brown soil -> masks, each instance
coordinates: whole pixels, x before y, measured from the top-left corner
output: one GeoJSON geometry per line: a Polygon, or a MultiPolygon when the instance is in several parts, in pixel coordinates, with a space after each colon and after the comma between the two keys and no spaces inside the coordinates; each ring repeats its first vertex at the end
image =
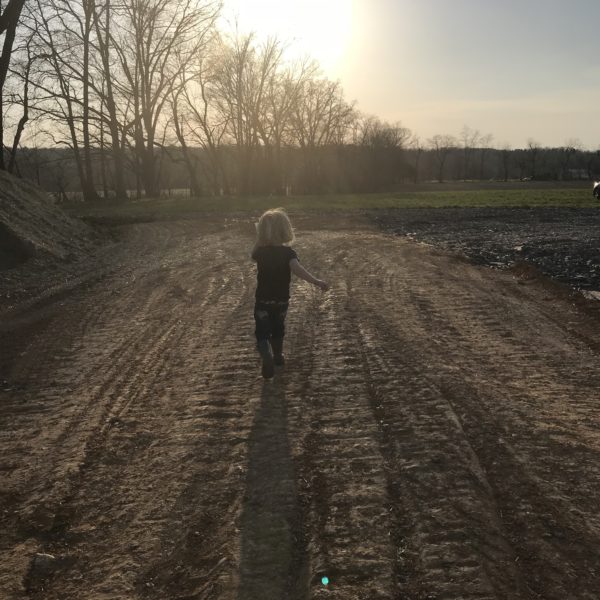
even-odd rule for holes
{"type": "Polygon", "coordinates": [[[420,207],[372,211],[371,218],[383,231],[402,235],[456,252],[464,253],[474,263],[503,268],[519,263],[526,263],[534,266],[547,276],[581,290],[600,291],[600,212],[598,208],[550,207],[464,207],[428,208],[420,207]]]}
{"type": "MultiPolygon", "coordinates": [[[[92,250],[98,250],[99,235],[79,219],[72,218],[59,208],[48,194],[30,182],[16,178],[0,170],[0,315],[6,310],[17,307],[22,308],[25,301],[47,297],[79,284],[98,273],[102,262],[103,252],[99,251],[96,256],[92,256],[92,250]]],[[[105,245],[105,253],[114,250],[105,245]]]]}
{"type": "Polygon", "coordinates": [[[4,171],[0,171],[0,268],[10,267],[33,257],[52,257],[56,259],[71,259],[88,250],[93,232],[82,222],[69,216],[59,208],[55,204],[48,194],[30,182],[13,177],[4,171]]]}
{"type": "Polygon", "coordinates": [[[364,222],[337,219],[328,223],[298,220],[300,257],[307,266],[333,283],[326,294],[295,281],[286,341],[287,366],[271,381],[262,381],[252,338],[253,268],[247,256],[253,230],[251,221],[151,223],[127,226],[111,267],[60,295],[6,314],[0,333],[0,553],[0,597],[58,600],[191,599],[283,600],[318,599],[596,599],[600,597],[600,375],[599,322],[566,294],[540,280],[475,266],[430,247],[379,233],[364,222]]]}

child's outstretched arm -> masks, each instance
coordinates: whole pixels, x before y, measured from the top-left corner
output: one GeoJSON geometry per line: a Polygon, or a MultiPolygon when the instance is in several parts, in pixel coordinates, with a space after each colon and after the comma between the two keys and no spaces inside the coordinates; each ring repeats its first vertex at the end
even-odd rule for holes
{"type": "Polygon", "coordinates": [[[296,258],[293,258],[290,262],[290,269],[295,275],[308,282],[319,287],[320,288],[325,291],[330,287],[328,283],[315,277],[302,266],[296,258]]]}

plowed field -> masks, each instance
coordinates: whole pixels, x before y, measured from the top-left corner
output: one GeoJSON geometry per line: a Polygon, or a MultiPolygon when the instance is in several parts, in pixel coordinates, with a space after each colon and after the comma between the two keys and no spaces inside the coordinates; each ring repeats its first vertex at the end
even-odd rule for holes
{"type": "Polygon", "coordinates": [[[357,218],[297,219],[297,250],[304,265],[333,285],[325,294],[298,280],[293,284],[285,347],[287,363],[271,381],[263,381],[253,342],[254,267],[248,257],[253,231],[251,220],[139,224],[124,227],[112,264],[76,288],[5,316],[1,327],[0,436],[0,598],[59,600],[147,600],[461,599],[600,599],[600,321],[556,286],[479,266],[433,248],[381,233],[357,218]]]}

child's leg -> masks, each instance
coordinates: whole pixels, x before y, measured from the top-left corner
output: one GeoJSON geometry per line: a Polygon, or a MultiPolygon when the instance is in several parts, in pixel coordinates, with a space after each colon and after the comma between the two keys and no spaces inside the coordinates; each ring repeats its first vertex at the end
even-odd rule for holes
{"type": "Polygon", "coordinates": [[[271,332],[271,325],[270,312],[266,306],[256,302],[254,311],[255,325],[255,334],[257,341],[257,347],[262,359],[262,377],[269,378],[273,377],[274,371],[274,365],[273,354],[270,342],[271,332]]]}
{"type": "Polygon", "coordinates": [[[285,333],[285,321],[288,305],[281,305],[271,313],[271,344],[274,356],[274,364],[280,366],[286,362],[283,354],[283,340],[285,333]]]}
{"type": "Polygon", "coordinates": [[[283,353],[283,338],[271,338],[271,345],[273,353],[274,361],[275,366],[283,366],[285,363],[285,357],[283,353]]]}

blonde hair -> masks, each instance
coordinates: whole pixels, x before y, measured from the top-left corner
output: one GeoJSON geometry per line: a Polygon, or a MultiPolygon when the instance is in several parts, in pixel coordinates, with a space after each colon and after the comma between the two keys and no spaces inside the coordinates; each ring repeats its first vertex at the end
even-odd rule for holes
{"type": "Polygon", "coordinates": [[[257,232],[257,245],[261,246],[272,245],[281,245],[293,242],[295,237],[292,225],[288,216],[283,208],[269,209],[261,216],[256,226],[257,232]]]}

